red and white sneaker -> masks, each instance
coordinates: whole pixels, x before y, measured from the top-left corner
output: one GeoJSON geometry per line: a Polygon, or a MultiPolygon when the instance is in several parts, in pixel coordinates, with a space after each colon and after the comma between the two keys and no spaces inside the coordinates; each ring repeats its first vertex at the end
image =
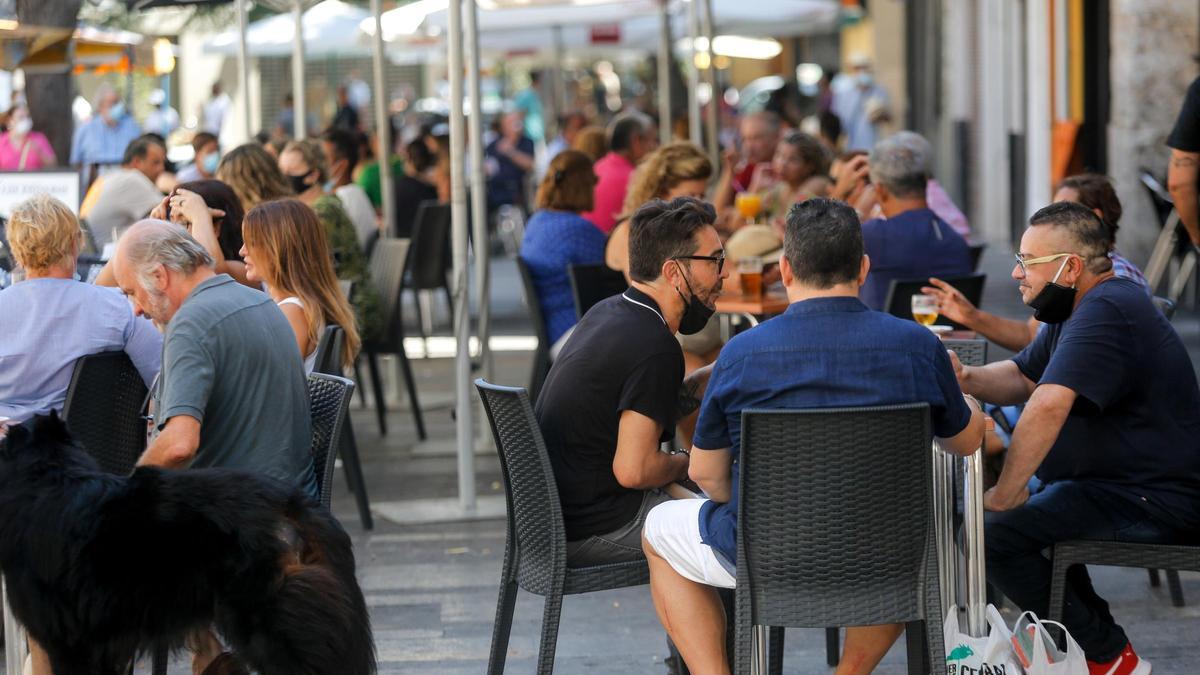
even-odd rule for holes
{"type": "Polygon", "coordinates": [[[1088,660],[1089,675],[1150,675],[1152,671],[1150,663],[1140,658],[1133,650],[1131,644],[1127,644],[1121,654],[1111,661],[1100,663],[1088,660]]]}

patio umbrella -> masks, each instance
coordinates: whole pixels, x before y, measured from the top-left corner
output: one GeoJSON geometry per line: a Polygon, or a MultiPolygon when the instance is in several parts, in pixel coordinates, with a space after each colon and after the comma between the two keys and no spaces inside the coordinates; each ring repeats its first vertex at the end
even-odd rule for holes
{"type": "MultiPolygon", "coordinates": [[[[373,21],[369,10],[337,0],[326,0],[304,11],[302,16],[304,53],[311,56],[350,55],[365,56],[370,54],[369,43],[360,40],[360,23],[373,21]]],[[[247,26],[246,41],[249,54],[255,56],[287,56],[292,54],[296,30],[295,22],[291,13],[281,13],[251,23],[247,26]]],[[[209,53],[232,55],[237,52],[238,30],[230,29],[214,36],[205,42],[204,50],[209,53]]]]}

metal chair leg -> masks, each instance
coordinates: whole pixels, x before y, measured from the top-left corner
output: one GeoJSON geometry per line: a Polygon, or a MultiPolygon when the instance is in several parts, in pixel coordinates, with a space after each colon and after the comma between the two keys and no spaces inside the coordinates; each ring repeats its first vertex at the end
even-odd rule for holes
{"type": "Polygon", "coordinates": [[[367,353],[368,368],[372,381],[378,423],[381,435],[387,435],[386,416],[386,406],[378,364],[377,354],[373,351],[367,353]]]}
{"type": "Polygon", "coordinates": [[[828,666],[835,668],[839,665],[840,659],[840,629],[836,627],[828,627],[826,630],[826,661],[828,666]]]}
{"type": "Polygon", "coordinates": [[[410,362],[405,351],[402,343],[397,354],[399,360],[408,393],[409,401],[417,431],[419,440],[425,440],[427,436],[422,413],[418,397],[410,362]]]}
{"type": "Polygon", "coordinates": [[[1186,603],[1184,598],[1179,576],[1178,571],[1174,570],[1166,570],[1167,581],[1173,607],[1184,607],[1186,603]]]}
{"type": "Polygon", "coordinates": [[[343,467],[349,483],[354,494],[362,525],[365,530],[373,530],[373,518],[371,513],[363,474],[352,427],[347,423],[343,428],[343,436],[340,445],[343,467]]]}
{"type": "Polygon", "coordinates": [[[367,405],[367,388],[363,385],[364,381],[362,376],[360,362],[356,358],[354,365],[354,379],[358,385],[356,388],[360,403],[360,409],[366,409],[367,405]]]}

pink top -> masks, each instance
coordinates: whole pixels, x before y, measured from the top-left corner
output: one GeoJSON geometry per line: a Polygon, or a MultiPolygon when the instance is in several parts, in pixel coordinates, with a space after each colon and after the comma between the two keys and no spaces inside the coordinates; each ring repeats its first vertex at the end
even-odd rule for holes
{"type": "Polygon", "coordinates": [[[593,169],[598,179],[594,192],[594,210],[581,214],[606,234],[610,233],[615,226],[617,217],[622,209],[630,177],[635,166],[620,154],[609,152],[594,164],[593,169]]]}
{"type": "Polygon", "coordinates": [[[42,133],[34,131],[28,134],[23,143],[14,148],[12,141],[11,133],[0,134],[0,170],[14,171],[19,170],[35,170],[43,168],[54,163],[54,153],[47,139],[42,133]],[[22,166],[22,155],[27,145],[28,151],[22,166]]]}
{"type": "Polygon", "coordinates": [[[936,180],[930,179],[927,184],[926,199],[928,207],[954,230],[965,239],[969,239],[971,234],[969,225],[966,217],[936,180]]]}

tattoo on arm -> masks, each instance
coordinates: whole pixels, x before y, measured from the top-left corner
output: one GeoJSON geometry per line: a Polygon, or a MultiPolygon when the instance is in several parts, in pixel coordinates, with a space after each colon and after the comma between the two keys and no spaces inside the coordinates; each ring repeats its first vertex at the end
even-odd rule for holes
{"type": "Polygon", "coordinates": [[[689,380],[685,379],[680,388],[677,403],[677,414],[679,418],[686,417],[699,408],[701,402],[699,397],[700,383],[694,380],[689,380]]]}

